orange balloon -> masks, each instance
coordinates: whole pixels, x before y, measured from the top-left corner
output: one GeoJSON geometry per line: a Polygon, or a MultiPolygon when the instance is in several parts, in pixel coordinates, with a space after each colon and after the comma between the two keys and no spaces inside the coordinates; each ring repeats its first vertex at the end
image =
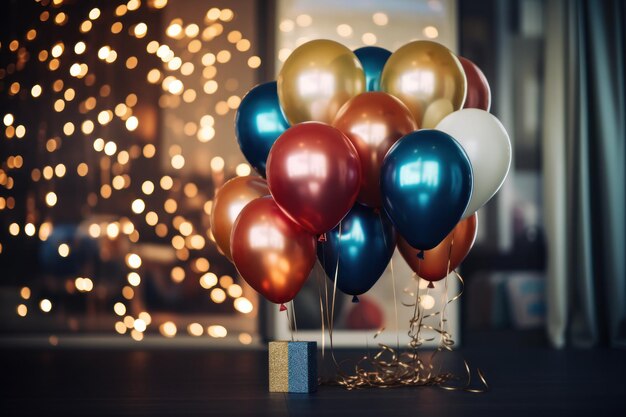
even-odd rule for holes
{"type": "Polygon", "coordinates": [[[230,249],[230,238],[233,225],[239,214],[246,205],[253,200],[270,194],[266,181],[261,178],[252,176],[246,176],[242,177],[236,177],[228,181],[219,189],[216,192],[211,213],[211,229],[218,247],[232,262],[232,257],[230,249]]]}
{"type": "Polygon", "coordinates": [[[271,197],[263,197],[253,201],[244,208],[234,224],[231,239],[231,251],[236,268],[245,281],[270,301],[276,303],[286,303],[295,297],[308,277],[316,260],[316,238],[286,216],[271,197]]]}
{"type": "Polygon", "coordinates": [[[420,251],[412,247],[398,234],[398,249],[405,260],[409,265],[420,277],[430,281],[437,281],[446,277],[448,273],[457,268],[467,255],[475,242],[477,227],[477,215],[475,212],[473,215],[459,222],[443,241],[438,244],[435,248],[424,251],[424,259],[421,259],[417,256],[420,251]]]}
{"type": "Polygon", "coordinates": [[[367,92],[350,99],[339,111],[333,123],[334,126],[345,134],[355,147],[360,158],[362,176],[360,190],[357,199],[361,203],[371,207],[382,207],[382,199],[380,189],[380,170],[384,157],[391,146],[403,136],[417,129],[417,125],[410,111],[401,101],[386,93],[380,92],[367,92]]]}

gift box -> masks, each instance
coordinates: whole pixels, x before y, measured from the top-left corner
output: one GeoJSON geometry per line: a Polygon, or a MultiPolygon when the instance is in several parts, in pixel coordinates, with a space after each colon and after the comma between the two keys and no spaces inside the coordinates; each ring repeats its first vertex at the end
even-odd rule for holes
{"type": "Polygon", "coordinates": [[[269,343],[269,392],[307,393],[315,392],[317,388],[317,346],[316,342],[299,342],[275,341],[269,343]]]}

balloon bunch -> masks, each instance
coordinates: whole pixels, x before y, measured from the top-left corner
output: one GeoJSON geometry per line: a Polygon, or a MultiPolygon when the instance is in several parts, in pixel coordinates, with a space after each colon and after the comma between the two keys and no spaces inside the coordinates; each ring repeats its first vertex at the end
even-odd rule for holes
{"type": "Polygon", "coordinates": [[[318,256],[325,270],[341,291],[356,296],[369,290],[386,269],[396,246],[416,273],[430,282],[440,280],[459,265],[472,247],[476,233],[476,211],[494,195],[506,177],[512,157],[509,138],[501,123],[489,113],[491,91],[482,72],[469,60],[455,56],[449,49],[433,41],[413,41],[393,53],[377,47],[366,47],[353,51],[332,40],[314,40],[296,48],[284,64],[276,81],[256,86],[243,98],[235,120],[237,139],[244,156],[262,177],[239,177],[227,182],[216,194],[212,214],[212,228],[218,246],[234,263],[241,275],[251,286],[275,304],[291,300],[303,286],[318,256]]]}

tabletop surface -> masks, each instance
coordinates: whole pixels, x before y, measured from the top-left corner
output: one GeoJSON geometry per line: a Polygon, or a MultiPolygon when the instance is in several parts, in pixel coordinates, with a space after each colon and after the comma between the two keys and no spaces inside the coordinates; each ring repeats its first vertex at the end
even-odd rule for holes
{"type": "MultiPolygon", "coordinates": [[[[449,392],[437,387],[424,387],[347,391],[341,387],[321,386],[316,394],[281,394],[268,392],[267,351],[240,350],[92,349],[0,349],[1,416],[38,415],[88,416],[93,415],[114,416],[123,415],[172,416],[195,415],[244,416],[252,415],[267,416],[451,416],[455,415],[508,417],[513,416],[582,416],[623,415],[626,410],[626,353],[622,350],[553,350],[549,348],[526,347],[498,349],[492,346],[468,348],[450,354],[448,361],[462,365],[464,359],[484,370],[491,391],[485,393],[449,392]]],[[[363,352],[338,352],[339,356],[358,358],[363,352]]]]}

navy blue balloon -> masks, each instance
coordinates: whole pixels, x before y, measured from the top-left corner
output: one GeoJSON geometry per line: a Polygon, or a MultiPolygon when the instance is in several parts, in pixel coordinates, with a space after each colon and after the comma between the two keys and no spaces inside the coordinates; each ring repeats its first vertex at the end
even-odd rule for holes
{"type": "Polygon", "coordinates": [[[317,247],[318,257],[330,279],[334,280],[336,269],[337,271],[337,287],[344,293],[356,296],[367,291],[375,284],[386,268],[394,252],[396,241],[396,236],[392,224],[384,214],[371,208],[359,204],[355,205],[336,228],[326,233],[327,242],[319,242],[317,247]],[[339,257],[339,265],[337,269],[337,257],[339,257]]]}
{"type": "Polygon", "coordinates": [[[381,190],[383,197],[383,207],[400,235],[414,248],[424,250],[431,249],[441,242],[460,220],[470,200],[473,187],[473,177],[471,164],[465,151],[457,141],[443,131],[423,129],[413,132],[403,137],[391,147],[384,159],[381,170],[381,190]]]}
{"type": "Polygon", "coordinates": [[[235,127],[237,140],[242,152],[248,161],[256,170],[259,174],[265,177],[266,163],[269,152],[274,142],[286,129],[290,127],[281,110],[278,99],[276,82],[260,84],[251,89],[243,98],[238,109],[235,120],[235,127]]]}
{"type": "Polygon", "coordinates": [[[391,54],[391,52],[383,48],[372,46],[367,46],[355,50],[354,53],[362,64],[366,78],[366,87],[367,91],[380,91],[380,79],[383,68],[388,59],[391,54]]]}

